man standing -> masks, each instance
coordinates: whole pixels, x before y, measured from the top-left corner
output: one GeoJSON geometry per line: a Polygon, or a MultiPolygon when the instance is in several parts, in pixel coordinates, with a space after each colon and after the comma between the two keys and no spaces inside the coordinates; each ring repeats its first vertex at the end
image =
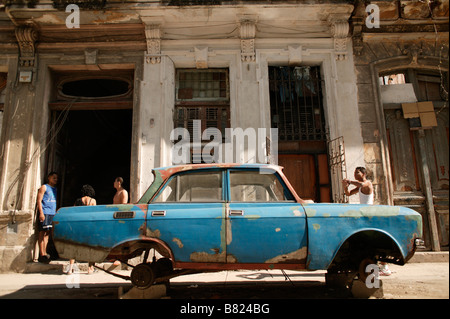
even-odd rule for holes
{"type": "Polygon", "coordinates": [[[123,178],[121,177],[117,177],[114,182],[114,188],[116,189],[116,193],[114,196],[113,200],[113,204],[124,204],[128,203],[128,193],[122,186],[123,182],[123,178]]]}
{"type": "MultiPolygon", "coordinates": [[[[362,204],[368,204],[373,205],[374,195],[373,186],[370,180],[365,179],[367,173],[365,167],[357,167],[354,173],[355,181],[351,181],[347,179],[343,180],[344,191],[347,196],[351,196],[357,193],[359,194],[360,202],[362,204]],[[348,189],[349,185],[357,186],[350,191],[348,189]]],[[[380,275],[384,275],[387,276],[391,275],[391,271],[388,266],[386,262],[380,262],[380,275]]]]}
{"type": "Polygon", "coordinates": [[[53,218],[56,212],[56,205],[57,191],[56,187],[58,180],[58,175],[56,172],[52,172],[47,175],[48,183],[41,186],[38,191],[37,200],[39,223],[38,229],[39,231],[38,238],[39,252],[39,256],[38,261],[41,262],[45,262],[45,263],[50,261],[50,255],[47,254],[47,246],[50,233],[52,226],[53,218]]]}

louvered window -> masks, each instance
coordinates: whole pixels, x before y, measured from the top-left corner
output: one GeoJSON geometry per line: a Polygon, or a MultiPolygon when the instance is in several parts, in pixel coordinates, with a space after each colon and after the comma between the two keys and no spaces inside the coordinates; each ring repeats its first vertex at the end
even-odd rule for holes
{"type": "MultiPolygon", "coordinates": [[[[177,69],[176,97],[176,102],[174,116],[174,126],[184,128],[188,130],[192,141],[194,137],[201,139],[203,132],[212,133],[217,129],[221,132],[223,140],[225,137],[225,128],[229,127],[230,114],[229,97],[228,69],[210,69],[206,70],[186,69],[177,69]],[[200,120],[201,126],[195,126],[194,120],[200,120]]],[[[203,143],[213,139],[208,133],[208,140],[202,140],[203,143]]]]}

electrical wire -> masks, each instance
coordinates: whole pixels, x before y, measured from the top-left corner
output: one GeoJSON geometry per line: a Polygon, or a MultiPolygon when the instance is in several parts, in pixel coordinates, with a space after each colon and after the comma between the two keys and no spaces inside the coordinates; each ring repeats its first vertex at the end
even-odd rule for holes
{"type": "MultiPolygon", "coordinates": [[[[63,126],[68,116],[69,111],[74,103],[77,99],[75,99],[68,103],[68,104],[60,114],[45,137],[46,140],[48,140],[42,149],[38,146],[33,153],[29,161],[25,161],[24,164],[23,172],[24,173],[20,174],[20,168],[17,175],[13,180],[8,189],[5,195],[6,200],[12,191],[14,186],[18,183],[21,177],[25,177],[28,171],[31,167],[34,160],[41,156],[46,150],[56,137],[63,126]],[[61,118],[63,117],[59,125],[58,122],[61,118]],[[50,139],[47,138],[51,135],[50,139]]],[[[16,198],[14,209],[11,216],[12,220],[12,224],[16,224],[16,215],[18,208],[19,203],[23,193],[24,185],[23,181],[19,188],[19,192],[16,198]]],[[[33,216],[33,223],[35,220],[35,216],[33,216]]]]}

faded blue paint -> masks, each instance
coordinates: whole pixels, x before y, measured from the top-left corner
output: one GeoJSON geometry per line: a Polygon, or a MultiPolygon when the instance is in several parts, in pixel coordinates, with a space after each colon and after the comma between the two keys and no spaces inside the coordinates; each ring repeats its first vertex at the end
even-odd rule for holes
{"type": "Polygon", "coordinates": [[[206,253],[211,260],[213,259],[217,262],[225,262],[225,249],[222,229],[225,203],[172,203],[156,204],[148,204],[148,222],[147,226],[153,233],[157,232],[159,235],[159,239],[163,240],[171,249],[177,262],[191,262],[191,254],[196,253],[206,253]],[[151,211],[165,210],[166,216],[151,216],[151,211]]]}
{"type": "Polygon", "coordinates": [[[412,248],[413,239],[422,237],[422,230],[421,215],[413,210],[399,206],[358,205],[352,204],[345,205],[341,204],[309,204],[304,206],[308,216],[309,252],[307,264],[309,269],[313,270],[320,269],[327,269],[343,243],[354,234],[363,231],[371,230],[383,233],[392,238],[399,248],[404,259],[408,254],[412,248]],[[314,230],[314,225],[320,225],[320,228],[314,230]]]}
{"type": "Polygon", "coordinates": [[[139,229],[145,221],[145,212],[140,207],[133,205],[100,205],[98,206],[84,206],[66,207],[59,209],[54,219],[55,226],[53,235],[56,242],[61,241],[74,242],[78,244],[100,248],[110,249],[123,242],[133,240],[139,237],[139,229]],[[114,213],[120,211],[135,211],[135,217],[131,219],[113,219],[114,213]]]}
{"type": "MultiPolygon", "coordinates": [[[[247,165],[227,167],[208,167],[209,170],[223,169],[223,201],[212,203],[158,203],[142,204],[152,199],[170,175],[157,172],[155,182],[149,189],[140,205],[113,205],[68,207],[59,209],[55,217],[54,239],[56,244],[66,242],[85,247],[99,248],[109,250],[128,241],[153,238],[163,241],[171,250],[177,262],[232,263],[265,263],[269,266],[274,263],[296,263],[300,265],[306,265],[307,269],[327,269],[342,244],[355,233],[367,230],[379,231],[392,238],[399,248],[404,258],[413,250],[413,240],[422,236],[421,214],[403,207],[335,204],[301,204],[291,200],[282,202],[244,203],[233,203],[229,201],[229,170],[251,170],[261,167],[257,164],[247,165]],[[113,219],[114,212],[133,211],[137,214],[131,219],[113,219]],[[243,216],[228,216],[227,210],[243,210],[243,216]],[[152,211],[165,211],[165,216],[152,216],[152,211]]],[[[276,172],[266,165],[261,165],[265,173],[276,172]]],[[[173,172],[178,173],[186,172],[184,168],[173,172]]],[[[286,193],[290,189],[282,184],[286,193]]],[[[281,183],[284,177],[280,175],[281,183]]]]}
{"type": "MultiPolygon", "coordinates": [[[[229,203],[230,210],[243,210],[243,216],[230,216],[228,226],[230,229],[227,233],[230,238],[228,238],[227,255],[233,256],[238,263],[264,263],[273,258],[278,256],[282,256],[301,249],[307,246],[306,221],[306,216],[296,216],[292,211],[292,203],[229,203]]],[[[306,248],[304,257],[306,258],[306,248]]]]}

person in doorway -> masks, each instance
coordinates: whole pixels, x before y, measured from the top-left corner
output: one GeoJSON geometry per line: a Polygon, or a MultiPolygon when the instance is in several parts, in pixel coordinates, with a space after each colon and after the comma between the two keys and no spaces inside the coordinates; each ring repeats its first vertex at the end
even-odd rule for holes
{"type": "MultiPolygon", "coordinates": [[[[116,192],[113,199],[113,204],[127,204],[128,202],[128,193],[123,187],[123,178],[121,177],[117,177],[114,181],[114,187],[116,190],[116,192]]],[[[118,266],[122,264],[119,260],[115,260],[113,264],[114,266],[118,266]]]]}
{"type": "MultiPolygon", "coordinates": [[[[81,197],[76,200],[74,204],[74,206],[95,206],[96,204],[96,200],[94,199],[95,193],[95,191],[91,185],[86,184],[82,186],[81,191],[81,197]]],[[[70,259],[67,274],[73,274],[73,266],[75,261],[74,259],[70,259]]],[[[93,263],[89,263],[88,271],[88,275],[94,273],[95,269],[93,263]]]]}
{"type": "Polygon", "coordinates": [[[117,177],[114,182],[114,187],[116,190],[116,192],[113,199],[113,204],[124,204],[128,203],[128,192],[122,187],[123,183],[123,178],[121,177],[117,177]]]}
{"type": "Polygon", "coordinates": [[[81,191],[81,197],[76,200],[74,204],[74,206],[95,206],[96,204],[96,200],[94,199],[95,193],[95,191],[91,185],[86,184],[82,186],[81,191]]]}
{"type": "MultiPolygon", "coordinates": [[[[367,179],[367,170],[363,167],[356,167],[354,174],[355,180],[344,179],[343,184],[345,195],[350,196],[359,193],[360,204],[366,204],[373,205],[374,195],[373,185],[371,181],[367,179]],[[356,186],[351,191],[347,190],[350,185],[356,186]]],[[[388,276],[392,273],[388,266],[386,262],[380,262],[380,275],[388,276]]]]}
{"type": "Polygon", "coordinates": [[[55,172],[50,172],[47,176],[48,183],[43,185],[39,188],[37,197],[38,217],[39,221],[38,226],[38,236],[39,256],[38,261],[41,262],[46,263],[50,262],[50,256],[47,252],[47,247],[50,234],[52,227],[53,218],[56,212],[56,208],[57,190],[56,186],[58,181],[58,174],[55,172]]]}

